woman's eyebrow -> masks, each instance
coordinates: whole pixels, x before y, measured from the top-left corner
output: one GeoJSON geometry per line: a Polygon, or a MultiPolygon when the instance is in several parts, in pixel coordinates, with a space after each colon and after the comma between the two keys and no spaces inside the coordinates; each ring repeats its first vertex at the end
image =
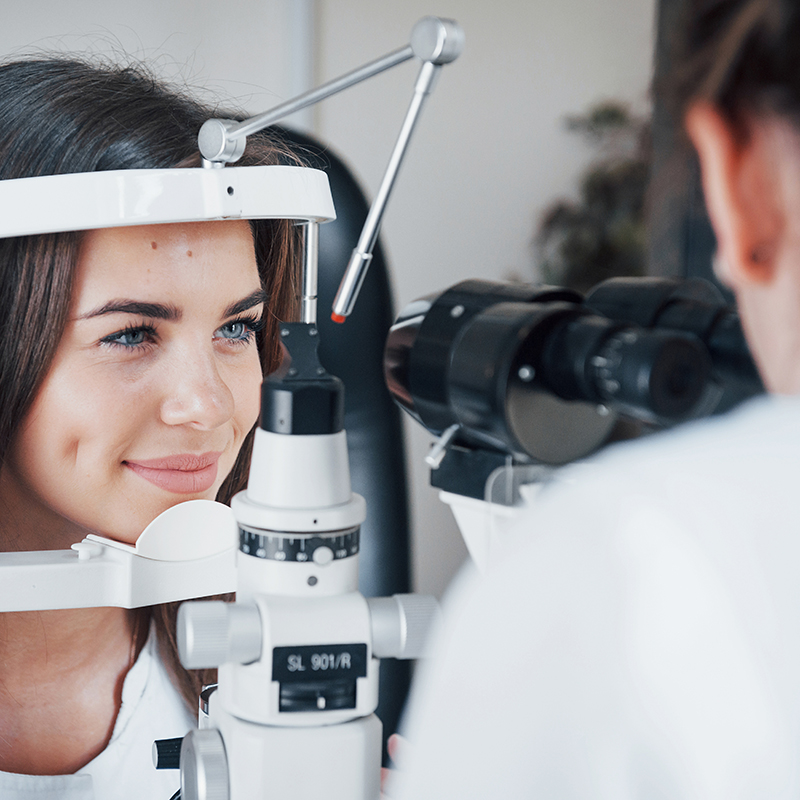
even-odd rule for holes
{"type": "Polygon", "coordinates": [[[110,301],[78,317],[78,319],[88,319],[109,314],[120,313],[133,314],[150,318],[171,321],[178,321],[182,315],[180,309],[172,305],[123,299],[110,301]]]}
{"type": "Polygon", "coordinates": [[[228,317],[237,315],[253,307],[262,303],[266,303],[267,299],[267,295],[264,290],[260,289],[227,307],[223,313],[222,317],[228,317]]]}
{"type": "MultiPolygon", "coordinates": [[[[80,315],[78,319],[83,320],[105,315],[119,313],[124,313],[168,321],[179,321],[182,316],[181,310],[173,305],[123,299],[110,301],[92,310],[80,315]]],[[[228,306],[223,312],[222,317],[225,318],[237,315],[255,306],[267,301],[267,293],[259,289],[228,306]]]]}

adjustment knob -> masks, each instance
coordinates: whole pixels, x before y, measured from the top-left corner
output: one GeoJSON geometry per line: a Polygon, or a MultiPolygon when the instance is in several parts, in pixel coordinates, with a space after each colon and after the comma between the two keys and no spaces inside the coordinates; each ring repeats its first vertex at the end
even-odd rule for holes
{"type": "Polygon", "coordinates": [[[425,656],[430,632],[439,619],[440,614],[438,602],[435,597],[415,594],[398,594],[384,598],[366,598],[370,613],[373,654],[380,658],[392,657],[402,659],[413,659],[425,656]]]}
{"type": "Polygon", "coordinates": [[[422,60],[441,65],[452,62],[460,55],[463,50],[465,38],[463,30],[458,23],[453,20],[429,16],[418,21],[412,30],[410,43],[415,55],[422,60]]]}
{"type": "Polygon", "coordinates": [[[180,759],[181,781],[181,800],[230,800],[227,760],[223,740],[218,730],[210,728],[190,731],[183,741],[180,759]]]}
{"type": "Polygon", "coordinates": [[[152,753],[153,764],[157,770],[168,769],[178,769],[180,766],[180,754],[183,740],[182,736],[178,738],[155,740],[153,744],[152,753]]]}
{"type": "Polygon", "coordinates": [[[208,161],[218,163],[229,163],[237,161],[243,154],[246,144],[246,137],[241,137],[233,139],[228,139],[227,134],[228,130],[238,123],[234,120],[210,119],[201,126],[198,137],[198,147],[203,157],[208,161]]]}
{"type": "Polygon", "coordinates": [[[331,563],[334,559],[334,554],[330,547],[324,546],[320,546],[315,549],[312,558],[315,564],[319,566],[325,566],[331,563]]]}
{"type": "Polygon", "coordinates": [[[262,631],[260,614],[256,605],[241,603],[227,603],[219,601],[198,601],[185,603],[180,607],[177,622],[177,635],[179,656],[182,664],[188,669],[214,668],[226,663],[250,664],[261,656],[262,641],[262,631]]]}

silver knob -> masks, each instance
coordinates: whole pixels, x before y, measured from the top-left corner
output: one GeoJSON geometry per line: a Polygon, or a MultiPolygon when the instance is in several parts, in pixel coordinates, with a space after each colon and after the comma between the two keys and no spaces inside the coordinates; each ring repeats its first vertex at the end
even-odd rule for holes
{"type": "Polygon", "coordinates": [[[465,39],[463,30],[458,23],[453,20],[429,16],[418,21],[412,30],[410,43],[415,55],[422,60],[440,65],[452,62],[460,55],[463,50],[465,39]]]}
{"type": "Polygon", "coordinates": [[[367,599],[370,614],[373,652],[379,658],[391,657],[405,659],[425,657],[430,632],[438,622],[440,614],[438,601],[432,596],[409,594],[398,594],[391,597],[367,599]]]}
{"type": "Polygon", "coordinates": [[[191,730],[183,740],[180,759],[181,783],[181,800],[230,800],[227,760],[223,741],[218,729],[191,730]]]}
{"type": "Polygon", "coordinates": [[[188,669],[214,668],[226,663],[248,664],[260,659],[262,644],[262,630],[260,614],[255,604],[229,603],[218,601],[198,601],[185,603],[180,607],[177,622],[177,635],[179,656],[182,664],[188,669]]]}
{"type": "Polygon", "coordinates": [[[242,136],[234,139],[228,139],[227,132],[231,127],[238,124],[235,120],[209,119],[201,126],[198,137],[198,146],[203,157],[210,162],[220,162],[229,163],[237,161],[243,155],[246,145],[246,137],[242,136]]]}

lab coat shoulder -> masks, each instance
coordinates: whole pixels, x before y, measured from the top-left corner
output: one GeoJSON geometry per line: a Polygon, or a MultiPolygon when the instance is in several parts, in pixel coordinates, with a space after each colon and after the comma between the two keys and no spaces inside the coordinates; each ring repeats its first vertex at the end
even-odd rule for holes
{"type": "Polygon", "coordinates": [[[789,784],[797,787],[794,740],[800,701],[791,673],[800,668],[798,569],[800,564],[800,513],[792,499],[800,470],[800,403],[771,398],[725,418],[615,448],[586,465],[565,470],[561,479],[538,496],[507,541],[505,558],[486,577],[468,582],[449,603],[448,621],[432,663],[425,669],[408,718],[418,764],[410,770],[403,798],[450,797],[762,797],[766,786],[778,798],[789,784]]]}

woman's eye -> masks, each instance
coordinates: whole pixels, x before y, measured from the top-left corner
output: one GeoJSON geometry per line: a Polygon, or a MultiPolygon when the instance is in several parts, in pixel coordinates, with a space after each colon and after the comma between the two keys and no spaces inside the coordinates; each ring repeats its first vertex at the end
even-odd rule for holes
{"type": "Polygon", "coordinates": [[[219,330],[221,338],[234,339],[240,339],[249,338],[250,330],[244,321],[235,321],[222,326],[219,330]]]}
{"type": "Polygon", "coordinates": [[[104,344],[130,349],[141,347],[151,341],[155,336],[155,329],[146,326],[127,328],[105,337],[100,341],[104,344]]]}
{"type": "Polygon", "coordinates": [[[239,319],[227,323],[220,327],[215,333],[215,338],[227,340],[233,342],[245,343],[251,341],[255,333],[262,327],[262,323],[256,319],[239,319]]]}

